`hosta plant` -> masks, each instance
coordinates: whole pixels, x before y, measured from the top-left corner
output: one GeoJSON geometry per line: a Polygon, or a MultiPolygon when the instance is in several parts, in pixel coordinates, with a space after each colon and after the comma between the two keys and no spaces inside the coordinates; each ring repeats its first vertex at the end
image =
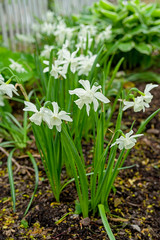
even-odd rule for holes
{"type": "Polygon", "coordinates": [[[112,54],[113,52],[117,55],[115,60],[123,56],[126,58],[123,64],[123,68],[131,68],[135,67],[140,66],[146,67],[150,65],[152,61],[154,52],[159,53],[160,47],[160,6],[156,3],[144,3],[139,0],[127,1],[118,0],[118,4],[113,4],[108,1],[102,0],[95,3],[90,9],[87,15],[83,14],[78,18],[74,17],[79,23],[94,24],[100,26],[98,31],[101,36],[101,41],[105,41],[107,49],[112,49],[112,54]],[[110,27],[110,31],[105,35],[106,27],[110,27]]]}

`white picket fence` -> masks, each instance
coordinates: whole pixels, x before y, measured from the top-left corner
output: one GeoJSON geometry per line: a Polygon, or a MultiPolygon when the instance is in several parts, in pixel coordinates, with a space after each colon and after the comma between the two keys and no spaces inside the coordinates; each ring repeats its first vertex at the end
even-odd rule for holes
{"type": "MultiPolygon", "coordinates": [[[[17,41],[15,37],[19,34],[24,34],[22,35],[30,36],[32,33],[32,29],[31,27],[35,20],[35,17],[42,19],[45,15],[48,9],[48,0],[0,0],[0,34],[2,33],[3,42],[4,46],[9,47],[14,51],[15,49],[20,48],[20,44],[18,42],[18,48],[17,46],[17,41]]],[[[53,0],[56,13],[58,13],[64,15],[69,15],[81,11],[84,6],[88,6],[94,4],[92,3],[97,1],[95,0],[53,0]]],[[[23,49],[26,49],[26,44],[24,41],[23,45],[23,49]]]]}
{"type": "Polygon", "coordinates": [[[37,16],[40,20],[46,13],[48,8],[48,0],[3,0],[0,4],[0,27],[2,34],[3,40],[3,44],[8,47],[11,47],[12,51],[16,49],[16,41],[15,36],[18,34],[22,34],[28,36],[32,35],[32,30],[31,26],[37,16]]]}
{"type": "Polygon", "coordinates": [[[90,6],[95,2],[99,0],[55,0],[54,3],[55,7],[55,11],[63,15],[69,15],[74,13],[78,13],[84,8],[82,7],[89,6],[90,6]]]}

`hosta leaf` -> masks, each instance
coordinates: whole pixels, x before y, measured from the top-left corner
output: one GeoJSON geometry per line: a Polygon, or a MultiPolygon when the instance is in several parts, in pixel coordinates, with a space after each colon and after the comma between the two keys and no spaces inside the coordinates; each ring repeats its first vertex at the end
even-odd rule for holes
{"type": "Polygon", "coordinates": [[[160,25],[158,26],[157,26],[150,28],[150,30],[148,32],[149,34],[160,35],[160,25]]]}
{"type": "Polygon", "coordinates": [[[112,11],[116,11],[116,6],[111,3],[107,1],[100,0],[99,5],[101,7],[106,10],[112,11]]]}
{"type": "Polygon", "coordinates": [[[155,49],[156,49],[160,50],[160,40],[158,41],[159,40],[155,41],[152,41],[151,44],[154,48],[155,49]]]}
{"type": "Polygon", "coordinates": [[[131,36],[137,35],[141,33],[147,34],[148,32],[148,31],[145,25],[139,25],[128,32],[130,33],[128,34],[133,35],[131,36]]]}
{"type": "Polygon", "coordinates": [[[128,41],[130,42],[123,42],[119,44],[118,48],[123,52],[127,52],[134,48],[135,45],[133,41],[128,41]]]}
{"type": "Polygon", "coordinates": [[[160,8],[157,9],[156,9],[152,12],[151,16],[154,17],[159,17],[160,15],[160,8]]]}
{"type": "Polygon", "coordinates": [[[124,19],[122,23],[125,25],[125,24],[129,24],[137,22],[136,23],[137,25],[138,16],[135,14],[133,14],[129,16],[124,19]]]}
{"type": "Polygon", "coordinates": [[[135,49],[141,53],[148,55],[150,55],[152,51],[152,46],[148,44],[142,43],[138,44],[135,45],[135,49]]]}
{"type": "Polygon", "coordinates": [[[103,15],[109,19],[114,22],[117,22],[118,18],[118,14],[112,11],[105,10],[101,9],[100,11],[103,15]]]}
{"type": "Polygon", "coordinates": [[[156,26],[157,24],[159,27],[160,23],[160,19],[156,20],[151,22],[151,23],[156,26]]]}
{"type": "Polygon", "coordinates": [[[156,4],[150,3],[152,4],[148,4],[146,5],[142,8],[142,12],[145,16],[146,17],[150,17],[153,12],[156,8],[156,4]]]}

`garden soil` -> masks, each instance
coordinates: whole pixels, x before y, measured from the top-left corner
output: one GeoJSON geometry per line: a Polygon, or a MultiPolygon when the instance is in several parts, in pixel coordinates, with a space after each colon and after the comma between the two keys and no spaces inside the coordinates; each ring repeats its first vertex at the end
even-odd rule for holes
{"type": "MultiPolygon", "coordinates": [[[[75,239],[84,240],[107,240],[108,238],[99,215],[91,216],[85,219],[80,215],[74,214],[76,194],[75,186],[73,182],[66,187],[61,194],[60,203],[56,202],[52,194],[47,178],[34,142],[34,138],[31,133],[30,138],[33,140],[29,142],[28,148],[23,151],[17,150],[14,154],[13,168],[16,193],[16,213],[13,212],[11,198],[7,169],[7,152],[11,149],[1,149],[0,154],[0,240],[38,239],[69,240],[75,239]],[[37,162],[39,170],[39,186],[29,211],[23,219],[24,213],[34,190],[35,175],[30,161],[26,154],[28,150],[33,154],[37,162]]],[[[142,137],[138,139],[136,146],[132,149],[124,165],[132,167],[121,170],[116,180],[114,191],[110,194],[109,203],[109,208],[110,212],[106,215],[115,236],[116,240],[137,240],[141,239],[146,240],[160,240],[160,180],[159,176],[160,156],[160,115],[157,115],[147,126],[145,133],[142,137]]],[[[152,90],[154,97],[151,103],[151,108],[147,109],[146,112],[134,113],[131,109],[124,112],[122,128],[126,132],[130,127],[134,119],[136,119],[133,129],[135,131],[140,123],[148,116],[160,106],[160,87],[152,90]]],[[[86,163],[90,163],[92,156],[92,143],[86,144],[84,140],[84,151],[86,163]]],[[[144,91],[145,84],[142,83],[137,86],[144,91]]],[[[65,168],[62,171],[62,179],[65,179],[66,175],[65,168]]],[[[21,110],[17,110],[17,115],[21,114],[21,110]]],[[[116,113],[112,118],[116,120],[116,113]]]]}

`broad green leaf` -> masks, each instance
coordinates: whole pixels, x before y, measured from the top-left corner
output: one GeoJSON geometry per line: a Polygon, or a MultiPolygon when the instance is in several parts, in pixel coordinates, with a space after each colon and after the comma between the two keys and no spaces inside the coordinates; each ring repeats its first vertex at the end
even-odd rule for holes
{"type": "Polygon", "coordinates": [[[130,24],[134,22],[136,22],[137,24],[138,16],[136,14],[132,14],[134,15],[128,16],[128,17],[124,19],[122,23],[125,24],[130,24]]]}
{"type": "Polygon", "coordinates": [[[118,15],[118,21],[122,21],[124,19],[128,16],[128,10],[127,12],[125,8],[124,12],[123,9],[118,15]]]}
{"type": "Polygon", "coordinates": [[[117,22],[118,18],[118,14],[114,12],[106,10],[101,9],[100,11],[103,15],[109,19],[114,22],[117,22]]]}
{"type": "Polygon", "coordinates": [[[153,25],[158,25],[159,27],[160,23],[160,19],[153,21],[152,22],[153,25]]]}
{"type": "Polygon", "coordinates": [[[133,81],[137,81],[152,82],[158,82],[156,83],[160,84],[160,75],[152,72],[140,72],[142,73],[138,73],[132,74],[127,77],[127,81],[129,82],[133,81]]]}
{"type": "Polygon", "coordinates": [[[150,3],[152,4],[148,4],[144,6],[141,10],[145,17],[150,17],[153,12],[156,8],[156,4],[150,3]]]}
{"type": "Polygon", "coordinates": [[[128,42],[121,42],[118,47],[122,52],[127,52],[133,49],[135,45],[136,44],[132,41],[128,42]]]}
{"type": "Polygon", "coordinates": [[[160,8],[157,8],[159,9],[155,9],[152,13],[151,16],[154,17],[160,17],[160,8]]]}
{"type": "MultiPolygon", "coordinates": [[[[35,74],[34,71],[35,69],[34,60],[31,54],[20,53],[18,52],[13,52],[10,50],[6,48],[2,47],[0,47],[0,71],[5,67],[9,67],[9,66],[11,63],[9,59],[12,59],[20,64],[22,64],[23,68],[27,71],[24,73],[19,73],[15,71],[12,72],[19,77],[22,81],[23,82],[30,80],[34,75],[35,74]]],[[[8,76],[8,71],[4,71],[4,75],[5,73],[7,78],[8,77],[10,77],[10,75],[8,76]]]]}
{"type": "Polygon", "coordinates": [[[152,46],[148,44],[144,43],[139,43],[141,44],[135,44],[135,49],[141,53],[148,55],[150,55],[152,51],[152,46]]]}
{"type": "MultiPolygon", "coordinates": [[[[155,26],[149,29],[148,32],[151,36],[153,33],[153,35],[157,35],[160,36],[160,25],[156,26],[155,26]]],[[[159,22],[159,24],[160,24],[160,23],[159,22]]]]}
{"type": "Polygon", "coordinates": [[[147,34],[148,32],[148,30],[146,26],[142,24],[138,25],[138,26],[134,28],[129,31],[129,34],[133,36],[136,35],[137,35],[141,33],[147,34]]]}
{"type": "Polygon", "coordinates": [[[150,44],[154,47],[152,48],[156,49],[160,50],[160,39],[159,41],[157,40],[158,41],[152,41],[150,44]]]}
{"type": "Polygon", "coordinates": [[[106,10],[112,11],[116,11],[116,6],[111,3],[107,1],[100,0],[99,5],[101,7],[106,10]]]}

